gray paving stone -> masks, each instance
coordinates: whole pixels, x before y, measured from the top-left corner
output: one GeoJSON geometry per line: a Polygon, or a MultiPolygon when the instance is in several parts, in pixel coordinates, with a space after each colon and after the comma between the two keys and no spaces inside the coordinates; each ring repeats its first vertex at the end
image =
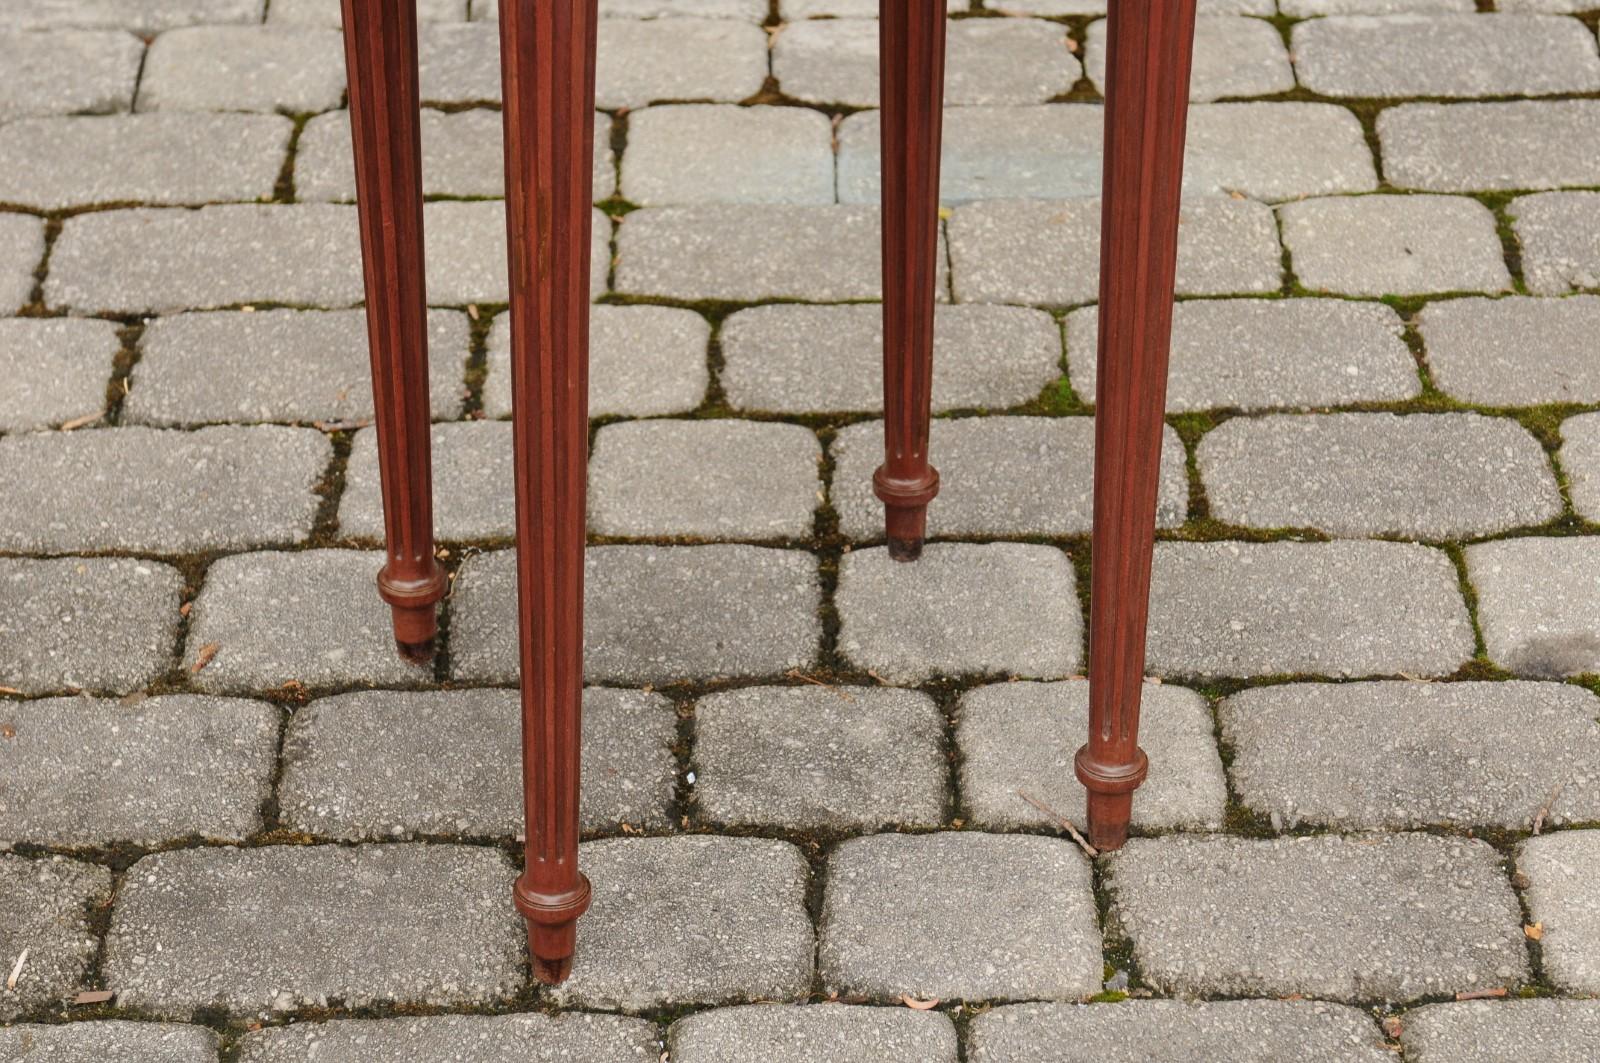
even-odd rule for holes
{"type": "Polygon", "coordinates": [[[15,506],[0,532],[0,548],[19,551],[121,550],[168,554],[302,542],[309,536],[319,501],[314,491],[333,453],[328,440],[315,430],[268,426],[219,426],[188,433],[136,427],[8,436],[0,442],[0,494],[15,506]]]}
{"type": "Polygon", "coordinates": [[[1157,991],[1182,995],[1308,995],[1346,1002],[1399,1001],[1523,983],[1529,976],[1519,906],[1495,851],[1483,841],[1418,834],[1283,838],[1270,840],[1175,835],[1158,839],[1133,839],[1109,861],[1114,916],[1130,939],[1143,978],[1157,991]]]}
{"type": "MultiPolygon", "coordinates": [[[[270,310],[257,312],[227,311],[181,314],[152,320],[140,338],[141,357],[132,369],[122,409],[122,423],[170,426],[232,421],[349,424],[370,421],[374,415],[366,316],[363,310],[329,311],[270,310]]],[[[429,311],[429,379],[433,417],[455,417],[464,395],[463,373],[469,350],[469,325],[463,314],[442,310],[429,311]]]]}
{"type": "MultiPolygon", "coordinates": [[[[1205,15],[1196,19],[1190,86],[1190,100],[1203,101],[1227,97],[1272,95],[1294,89],[1295,81],[1283,40],[1275,26],[1263,20],[1226,15],[1205,15]]],[[[1088,27],[1086,71],[1098,91],[1105,93],[1106,47],[1106,21],[1098,20],[1088,27]]]]}
{"type": "MultiPolygon", "coordinates": [[[[1294,18],[1305,18],[1323,15],[1426,15],[1450,13],[1471,14],[1477,10],[1474,0],[1280,0],[1279,7],[1284,15],[1294,18]]],[[[1504,6],[1497,4],[1495,10],[1510,10],[1514,0],[1506,0],[1504,6]]]]}
{"type": "MultiPolygon", "coordinates": [[[[1335,193],[1371,191],[1377,187],[1376,169],[1359,122],[1350,111],[1329,103],[1287,102],[1230,102],[1203,104],[1191,108],[1187,132],[1184,182],[1188,193],[1241,195],[1272,201],[1335,193]]],[[[1255,22],[1251,19],[1228,18],[1228,22],[1255,22]]]]}
{"type": "Polygon", "coordinates": [[[1159,543],[1155,549],[1147,668],[1157,675],[1254,677],[1298,673],[1348,677],[1402,673],[1427,676],[1448,675],[1472,658],[1474,639],[1455,569],[1444,552],[1417,544],[1340,541],[1328,543],[1159,543]]]}
{"type": "Polygon", "coordinates": [[[96,212],[68,218],[54,246],[44,292],[48,305],[86,313],[158,313],[266,302],[308,306],[349,307],[363,299],[357,219],[354,207],[319,205],[238,205],[207,206],[198,210],[137,209],[96,212]]]}
{"type": "Polygon", "coordinates": [[[1386,180],[1395,187],[1454,192],[1488,189],[1540,189],[1600,183],[1600,100],[1562,100],[1447,104],[1425,103],[1403,104],[1380,111],[1376,124],[1384,155],[1386,180]]]}
{"type": "Polygon", "coordinates": [[[1517,869],[1531,881],[1524,894],[1532,920],[1544,926],[1541,944],[1543,967],[1551,981],[1566,992],[1588,994],[1600,992],[1600,868],[1600,830],[1577,830],[1530,838],[1518,848],[1517,869]]]}
{"type": "MultiPolygon", "coordinates": [[[[965,204],[954,209],[948,228],[955,298],[961,302],[1009,302],[1062,305],[1092,301],[1098,296],[1100,202],[1094,198],[1051,201],[996,201],[965,204]]],[[[1181,296],[1277,291],[1281,283],[1281,250],[1270,209],[1259,202],[1205,196],[1186,202],[1181,213],[1176,288],[1181,296]]]]}
{"type": "Polygon", "coordinates": [[[1279,207],[1284,237],[1298,281],[1309,290],[1349,295],[1409,295],[1454,291],[1499,292],[1512,287],[1493,215],[1480,203],[1467,198],[1432,195],[1377,195],[1304,200],[1279,207]]]}
{"type": "Polygon", "coordinates": [[[670,1057],[683,1063],[734,1063],[757,1058],[772,1063],[956,1063],[958,1034],[946,1015],[900,1008],[873,1008],[834,1004],[809,1006],[753,1005],[702,1012],[677,1020],[668,1031],[670,1057]]]}
{"type": "Polygon", "coordinates": [[[1417,316],[1417,326],[1425,342],[1430,370],[1437,387],[1463,400],[1493,406],[1527,406],[1547,403],[1600,402],[1600,368],[1593,365],[1589,340],[1600,327],[1600,296],[1576,296],[1562,300],[1512,297],[1495,300],[1468,298],[1429,303],[1417,316]]]}
{"type": "Polygon", "coordinates": [[[292,123],[282,116],[230,114],[160,114],[42,118],[16,122],[0,128],[0,154],[12,162],[0,174],[0,200],[45,210],[117,202],[169,205],[271,198],[288,146],[292,123]]]}
{"type": "MultiPolygon", "coordinates": [[[[1036,104],[1068,92],[1082,74],[1081,62],[1067,50],[1064,26],[1032,19],[976,19],[951,22],[948,27],[944,99],[946,106],[1036,104]]],[[[778,34],[773,47],[773,72],[786,96],[809,102],[875,108],[879,103],[879,31],[874,17],[787,23],[778,34]]]]}
{"type": "Polygon", "coordinates": [[[593,905],[579,925],[577,951],[570,979],[546,994],[558,1006],[640,1011],[685,1005],[794,1000],[807,996],[813,976],[813,931],[803,903],[810,872],[799,850],[785,841],[700,835],[657,838],[621,838],[588,842],[580,847],[580,865],[593,883],[593,905]]]}
{"type": "Polygon", "coordinates": [[[185,1017],[197,1009],[218,1009],[242,1017],[294,1011],[303,1008],[489,1004],[519,991],[525,978],[525,929],[509,899],[514,871],[502,852],[484,847],[412,844],[350,847],[301,845],[180,850],[146,856],[131,867],[120,890],[106,942],[104,969],[107,987],[118,992],[118,1005],[161,1017],[185,1017]]]}
{"type": "Polygon", "coordinates": [[[833,129],[828,115],[808,108],[759,106],[740,107],[724,104],[692,104],[645,108],[629,117],[628,146],[622,168],[622,196],[642,206],[730,202],[826,204],[834,203],[833,129]]]}
{"type": "Polygon", "coordinates": [[[1213,517],[1232,524],[1262,528],[1313,527],[1341,537],[1393,535],[1432,540],[1455,540],[1546,523],[1559,515],[1563,504],[1546,454],[1536,438],[1514,420],[1467,413],[1400,415],[1389,413],[1343,413],[1327,415],[1280,415],[1233,419],[1204,435],[1195,452],[1213,517]]]}
{"type": "MultiPolygon", "coordinates": [[[[484,109],[448,112],[425,108],[421,112],[424,193],[431,196],[504,196],[503,117],[499,111],[484,109]]],[[[356,197],[350,121],[348,111],[334,111],[311,118],[297,143],[294,178],[297,200],[354,202],[356,197]]],[[[595,116],[593,184],[595,200],[607,199],[615,192],[615,168],[611,144],[611,118],[599,112],[595,116]]]]}
{"type": "Polygon", "coordinates": [[[1544,817],[1550,826],[1600,819],[1600,701],[1582,688],[1554,683],[1502,682],[1433,683],[1379,682],[1350,684],[1292,684],[1244,690],[1220,704],[1223,737],[1232,746],[1231,778],[1242,802],[1287,827],[1313,823],[1338,829],[1402,829],[1438,825],[1526,830],[1558,784],[1565,786],[1544,817]]]}
{"type": "Polygon", "coordinates": [[[916,564],[892,561],[884,547],[851,551],[842,559],[836,603],[841,623],[839,649],[855,668],[874,671],[890,683],[915,684],[942,675],[1009,675],[1059,677],[1076,672],[1082,660],[1082,621],[1072,563],[1064,552],[1050,546],[1009,543],[986,544],[930,543],[916,564]]]}
{"type": "Polygon", "coordinates": [[[592,531],[604,536],[766,540],[806,538],[813,532],[816,508],[822,500],[821,447],[815,435],[804,426],[730,419],[629,421],[602,427],[596,435],[589,467],[589,520],[592,531]]]}
{"type": "MultiPolygon", "coordinates": [[[[771,676],[812,665],[820,644],[819,592],[814,558],[805,553],[741,545],[592,547],[587,553],[585,583],[585,673],[592,682],[667,683],[690,679],[771,676]]],[[[453,599],[452,644],[455,677],[461,680],[511,682],[517,677],[514,558],[510,550],[472,557],[460,570],[453,599]]]]}
{"type": "Polygon", "coordinates": [[[233,110],[299,113],[324,111],[339,106],[345,90],[344,52],[340,35],[331,29],[276,25],[265,26],[193,26],[166,31],[152,42],[140,79],[137,108],[142,111],[186,111],[233,110]]]}
{"type": "Polygon", "coordinates": [[[203,648],[214,645],[216,652],[192,680],[197,687],[211,692],[236,693],[265,690],[294,681],[312,689],[351,685],[412,685],[432,677],[430,671],[404,661],[394,647],[389,607],[380,600],[374,580],[385,559],[381,552],[320,549],[295,552],[267,552],[229,556],[212,563],[193,607],[184,663],[192,672],[203,648]]]}
{"type": "Polygon", "coordinates": [[[943,718],[929,696],[913,691],[847,686],[809,687],[754,687],[709,695],[695,706],[695,793],[704,819],[718,826],[779,828],[797,830],[879,830],[891,825],[935,827],[943,820],[947,769],[942,751],[943,718]]]}
{"type": "Polygon", "coordinates": [[[121,693],[135,690],[158,678],[171,665],[176,648],[179,600],[184,580],[175,569],[153,562],[108,558],[64,558],[50,559],[0,558],[0,684],[31,694],[83,689],[121,693]]]}
{"type": "Polygon", "coordinates": [[[1600,90],[1600,64],[1593,33],[1576,20],[1557,16],[1505,14],[1489,15],[1401,15],[1388,18],[1342,17],[1308,20],[1293,27],[1291,44],[1300,83],[1321,95],[1362,97],[1547,95],[1600,90]],[[1539,55],[1539,63],[1527,63],[1528,55],[1539,55]]]}
{"type": "MultiPolygon", "coordinates": [[[[998,830],[1057,826],[1056,821],[1019,795],[1025,792],[1080,825],[1085,822],[1085,791],[1074,775],[1073,759],[1088,735],[1088,684],[1083,680],[1049,683],[1004,683],[976,688],[962,697],[957,713],[957,741],[961,754],[961,790],[966,812],[975,826],[998,830]]],[[[1148,830],[1221,829],[1228,797],[1225,776],[1212,734],[1213,722],[1205,700],[1192,690],[1149,683],[1142,687],[1140,744],[1151,760],[1149,780],[1134,793],[1134,824],[1148,830]]]]}
{"type": "MultiPolygon", "coordinates": [[[[266,18],[271,23],[287,23],[338,28],[342,25],[341,4],[336,0],[273,0],[266,18]]],[[[417,0],[416,5],[418,22],[462,22],[468,18],[468,5],[466,0],[417,0]]]]}
{"type": "Polygon", "coordinates": [[[26,4],[8,5],[0,11],[0,24],[26,29],[41,29],[59,27],[122,28],[141,33],[156,33],[172,27],[197,23],[255,23],[261,21],[265,0],[35,0],[26,4]]]}
{"type": "MultiPolygon", "coordinates": [[[[689,412],[702,404],[708,385],[707,351],[711,330],[707,320],[691,310],[654,306],[601,306],[591,310],[589,366],[589,413],[591,417],[624,416],[642,417],[689,412]]],[[[484,412],[491,418],[509,417],[512,412],[509,317],[502,315],[496,318],[488,338],[487,375],[483,388],[484,412]]]]}
{"type": "MultiPolygon", "coordinates": [[[[477,689],[421,692],[361,691],[316,701],[295,713],[285,734],[283,775],[279,790],[280,818],[288,828],[342,841],[423,836],[522,837],[524,825],[520,763],[520,703],[516,690],[477,689]]],[[[616,830],[620,824],[659,829],[668,825],[668,805],[674,796],[676,717],[672,704],[658,694],[590,687],[583,696],[581,823],[585,831],[616,830]]]]}
{"type": "Polygon", "coordinates": [[[1583,537],[1521,538],[1472,545],[1466,548],[1467,573],[1478,593],[1478,617],[1488,655],[1493,661],[1520,675],[1554,678],[1572,674],[1600,672],[1600,601],[1595,592],[1600,585],[1600,539],[1583,537]]]}
{"type": "MultiPolygon", "coordinates": [[[[1416,364],[1402,336],[1404,326],[1397,312],[1382,304],[1330,299],[1228,299],[1180,301],[1174,308],[1166,406],[1172,412],[1225,408],[1317,407],[1406,400],[1421,393],[1416,364]]],[[[1075,391],[1086,404],[1095,402],[1097,382],[1098,308],[1090,305],[1068,314],[1066,334],[1070,378],[1075,391]]]]}
{"type": "Polygon", "coordinates": [[[1586,520],[1600,521],[1600,414],[1585,414],[1563,420],[1560,429],[1563,442],[1557,458],[1567,478],[1569,496],[1575,511],[1586,520]]]}
{"type": "Polygon", "coordinates": [[[818,950],[821,978],[829,991],[895,1002],[903,995],[921,999],[998,1000],[1036,998],[1083,998],[1100,990],[1102,967],[1089,864],[1071,842],[1049,838],[948,831],[929,835],[882,834],[843,842],[829,857],[818,950]]]}
{"type": "MultiPolygon", "coordinates": [[[[985,11],[1011,15],[1102,15],[1106,13],[1106,0],[985,0],[985,11]]],[[[1271,16],[1277,11],[1271,0],[1199,0],[1197,7],[1200,14],[1249,14],[1271,16]]]]}
{"type": "MultiPolygon", "coordinates": [[[[876,18],[879,10],[878,0],[783,0],[780,10],[783,18],[791,21],[807,18],[876,18]]],[[[969,0],[948,0],[947,7],[951,13],[964,12],[970,9],[969,0]]],[[[671,0],[659,0],[664,4],[671,0]]]]}
{"type": "Polygon", "coordinates": [[[39,116],[127,111],[131,105],[145,50],[142,40],[119,30],[55,29],[40,31],[0,29],[0,67],[7,71],[4,88],[0,88],[0,121],[39,116]]]}
{"type": "MultiPolygon", "coordinates": [[[[462,306],[486,302],[503,303],[508,301],[505,207],[503,201],[479,201],[471,202],[432,202],[424,206],[424,224],[427,232],[426,257],[426,281],[430,305],[462,306]]],[[[589,281],[593,297],[606,291],[610,259],[611,222],[597,210],[592,212],[589,281]]]]}
{"type": "MultiPolygon", "coordinates": [[[[859,206],[775,205],[729,204],[712,206],[648,208],[630,213],[619,229],[616,290],[622,293],[694,300],[752,301],[785,298],[822,302],[881,298],[881,232],[878,210],[859,206]]],[[[945,289],[945,257],[941,240],[939,293],[945,289]]]]}
{"type": "Polygon", "coordinates": [[[59,857],[32,859],[0,852],[0,954],[9,972],[25,949],[28,955],[14,988],[0,988],[0,1020],[8,1020],[38,1008],[55,1006],[81,983],[96,955],[98,945],[87,919],[90,909],[101,909],[111,902],[112,879],[109,869],[59,857]]]}
{"type": "MultiPolygon", "coordinates": [[[[431,429],[433,524],[435,536],[444,542],[507,538],[515,535],[512,424],[498,421],[471,421],[434,424],[431,429]]],[[[382,505],[376,428],[364,428],[355,436],[339,507],[339,534],[344,537],[382,542],[385,534],[382,505]]]]}
{"type": "Polygon", "coordinates": [[[0,213],[0,313],[13,313],[30,301],[35,284],[34,271],[44,257],[45,249],[45,224],[43,219],[21,214],[0,213]]]}
{"type": "Polygon", "coordinates": [[[52,427],[102,411],[114,361],[121,344],[113,322],[63,318],[0,318],[0,377],[8,382],[0,397],[0,431],[26,431],[52,427]]]}
{"type": "Polygon", "coordinates": [[[1548,192],[1518,198],[1508,205],[1507,212],[1522,250],[1522,269],[1529,290],[1534,293],[1560,295],[1579,288],[1600,288],[1600,192],[1548,192]]]}
{"type": "Polygon", "coordinates": [[[216,1063],[219,1050],[218,1034],[203,1027],[177,1024],[119,1020],[102,1020],[53,1025],[18,1025],[0,1029],[0,1051],[8,1059],[57,1063],[99,1063],[116,1060],[143,1061],[147,1063],[216,1063]]]}
{"type": "Polygon", "coordinates": [[[699,100],[738,102],[759,93],[768,74],[767,35],[757,23],[727,19],[665,18],[657,19],[601,19],[598,37],[597,104],[601,109],[636,108],[652,102],[699,100]]]}
{"type": "Polygon", "coordinates": [[[419,1060],[471,1060],[475,1063],[562,1063],[583,1060],[653,1063],[661,1054],[654,1024],[626,1017],[588,1013],[545,1014],[527,1013],[500,1015],[444,1015],[376,1020],[344,1020],[270,1028],[246,1034],[239,1041],[239,1063],[298,1063],[309,1059],[373,1063],[409,1063],[419,1060]]]}
{"type": "Polygon", "coordinates": [[[1086,1008],[1067,1004],[1022,1004],[993,1009],[977,1017],[970,1028],[968,1044],[971,1063],[1141,1063],[1162,1059],[1202,1059],[1212,1063],[1257,1063],[1292,1059],[1306,1063],[1382,1063],[1393,1058],[1371,1018],[1355,1009],[1316,1001],[1241,1000],[1206,1003],[1142,1001],[1086,1008]]]}
{"type": "MultiPolygon", "coordinates": [[[[1060,536],[1088,534],[1092,523],[1093,419],[1088,417],[1006,417],[935,418],[930,431],[930,457],[941,476],[940,492],[928,509],[928,534],[936,536],[1060,536]]],[[[872,490],[872,473],[884,460],[883,421],[870,421],[841,428],[830,448],[835,464],[830,497],[840,519],[840,533],[858,541],[883,538],[884,507],[872,490]]],[[[1188,489],[1183,445],[1172,428],[1164,428],[1157,516],[1158,527],[1182,525],[1187,513],[1188,489]]]]}
{"type": "MultiPolygon", "coordinates": [[[[785,413],[883,410],[882,360],[883,314],[881,306],[775,304],[737,312],[724,320],[719,337],[724,362],[719,378],[728,401],[737,408],[785,413]]],[[[1060,375],[1061,339],[1059,326],[1043,311],[1015,307],[946,305],[935,309],[932,409],[1004,408],[1032,401],[1060,375]]]]}
{"type": "Polygon", "coordinates": [[[1408,1059],[1420,1063],[1492,1063],[1521,1056],[1556,1063],[1584,1063],[1600,1051],[1600,1001],[1539,999],[1504,1001],[1479,1001],[1434,1005],[1410,1011],[1405,1016],[1401,1039],[1408,1059]]]}
{"type": "Polygon", "coordinates": [[[189,695],[166,695],[126,705],[110,699],[62,698],[0,703],[0,716],[7,724],[8,741],[0,746],[0,767],[8,781],[0,797],[0,844],[28,843],[70,848],[132,844],[154,847],[192,837],[237,842],[262,828],[261,806],[272,790],[280,720],[279,711],[266,703],[189,695]]]}
{"type": "Polygon", "coordinates": [[[418,38],[420,91],[423,104],[452,105],[501,102],[502,95],[498,24],[475,23],[470,25],[430,23],[420,24],[418,38]]]}
{"type": "MultiPolygon", "coordinates": [[[[602,17],[648,19],[662,17],[695,17],[740,19],[760,23],[767,17],[768,7],[760,0],[601,0],[599,9],[602,17]]],[[[494,0],[488,0],[493,7],[494,0]]]]}

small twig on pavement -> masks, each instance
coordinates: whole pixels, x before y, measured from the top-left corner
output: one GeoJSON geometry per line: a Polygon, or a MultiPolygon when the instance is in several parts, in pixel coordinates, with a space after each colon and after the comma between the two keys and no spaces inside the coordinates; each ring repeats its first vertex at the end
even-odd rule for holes
{"type": "Polygon", "coordinates": [[[1537,812],[1532,824],[1532,834],[1536,836],[1540,834],[1546,818],[1563,791],[1566,783],[1562,782],[1556,785],[1546,800],[1537,812]]]}
{"type": "Polygon", "coordinates": [[[805,674],[793,668],[784,673],[789,677],[819,686],[829,690],[845,700],[854,702],[855,697],[839,686],[805,674]]]}
{"type": "Polygon", "coordinates": [[[6,987],[8,991],[15,990],[29,955],[30,949],[25,947],[18,956],[6,981],[6,987]]]}
{"type": "Polygon", "coordinates": [[[1504,986],[1475,990],[1471,990],[1458,992],[1455,996],[1455,1001],[1464,1001],[1499,998],[1507,996],[1508,992],[1504,986]]]}
{"type": "Polygon", "coordinates": [[[1071,821],[1042,801],[1024,791],[1018,790],[1018,795],[1032,806],[1053,819],[1068,832],[1071,837],[1090,858],[1096,858],[1100,852],[1084,838],[1071,821]]]}

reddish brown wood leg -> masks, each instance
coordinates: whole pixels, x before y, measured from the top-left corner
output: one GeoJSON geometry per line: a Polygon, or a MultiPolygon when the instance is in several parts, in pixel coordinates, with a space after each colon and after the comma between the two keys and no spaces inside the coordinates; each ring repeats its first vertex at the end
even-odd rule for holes
{"type": "Polygon", "coordinates": [[[343,18],[378,446],[387,558],[378,578],[379,594],[392,606],[394,637],[403,656],[421,662],[433,657],[436,631],[435,603],[442,597],[446,581],[434,555],[431,500],[430,408],[424,277],[416,15],[413,6],[372,0],[343,0],[343,18]]]}
{"type": "Polygon", "coordinates": [[[534,974],[541,982],[557,984],[570,974],[578,919],[589,906],[591,886],[578,869],[587,424],[587,392],[596,0],[500,0],[509,249],[510,307],[526,863],[513,891],[516,905],[526,919],[534,974]]]}
{"type": "Polygon", "coordinates": [[[1101,257],[1090,638],[1090,722],[1088,742],[1076,755],[1076,774],[1088,789],[1088,828],[1091,842],[1100,849],[1116,849],[1126,841],[1133,794],[1146,775],[1149,761],[1137,741],[1172,310],[1186,112],[1196,0],[1123,0],[1110,6],[1101,257]]]}
{"type": "Polygon", "coordinates": [[[925,534],[927,506],[938,492],[940,478],[928,459],[934,304],[937,280],[938,202],[946,6],[944,0],[886,0],[880,6],[883,291],[884,297],[884,343],[885,463],[875,471],[873,488],[886,507],[886,533],[890,557],[906,562],[920,557],[925,534]]]}

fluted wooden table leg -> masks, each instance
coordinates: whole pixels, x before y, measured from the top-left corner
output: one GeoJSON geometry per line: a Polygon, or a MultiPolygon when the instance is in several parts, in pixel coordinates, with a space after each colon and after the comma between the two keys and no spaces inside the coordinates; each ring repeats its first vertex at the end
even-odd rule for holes
{"type": "Polygon", "coordinates": [[[1137,742],[1173,297],[1184,141],[1196,0],[1117,0],[1109,9],[1096,413],[1090,643],[1090,734],[1076,758],[1076,773],[1088,789],[1088,830],[1095,847],[1114,850],[1126,841],[1133,794],[1146,775],[1149,761],[1137,742]]]}
{"type": "Polygon", "coordinates": [[[589,906],[591,886],[578,869],[581,703],[582,690],[588,346],[596,0],[500,0],[503,77],[511,336],[526,865],[514,888],[515,903],[526,919],[534,973],[541,982],[558,983],[570,974],[578,919],[589,906]]]}
{"type": "Polygon", "coordinates": [[[925,534],[927,505],[938,494],[939,478],[928,457],[929,411],[931,396],[934,299],[938,275],[938,200],[945,37],[945,0],[886,0],[880,6],[880,25],[884,343],[885,462],[875,471],[873,488],[886,507],[886,533],[890,557],[908,562],[920,556],[925,534]]]}
{"type": "Polygon", "coordinates": [[[420,662],[433,657],[436,632],[435,604],[442,597],[446,581],[434,555],[431,501],[430,409],[424,275],[416,13],[413,4],[380,0],[342,0],[347,67],[387,556],[378,578],[379,593],[392,607],[394,635],[402,655],[420,662]]]}

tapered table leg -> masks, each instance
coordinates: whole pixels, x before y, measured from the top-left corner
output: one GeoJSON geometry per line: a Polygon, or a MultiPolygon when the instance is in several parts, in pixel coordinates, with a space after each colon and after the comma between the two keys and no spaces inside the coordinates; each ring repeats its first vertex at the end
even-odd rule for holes
{"type": "Polygon", "coordinates": [[[1088,789],[1088,830],[1095,847],[1114,850],[1126,841],[1133,794],[1146,775],[1149,761],[1137,742],[1173,297],[1186,113],[1196,0],[1117,0],[1109,9],[1096,411],[1090,638],[1090,726],[1087,744],[1076,755],[1076,774],[1088,789]]]}
{"type": "Polygon", "coordinates": [[[443,595],[446,580],[434,556],[431,501],[430,409],[424,273],[416,13],[413,5],[385,0],[342,0],[349,91],[387,557],[378,577],[379,594],[392,606],[394,635],[402,655],[421,662],[433,657],[436,632],[435,604],[443,595]]]}
{"type": "Polygon", "coordinates": [[[590,904],[590,885],[578,869],[587,423],[587,388],[596,0],[500,0],[503,77],[511,336],[526,865],[514,888],[515,903],[526,919],[534,973],[541,982],[558,983],[570,973],[578,919],[590,904]]]}
{"type": "Polygon", "coordinates": [[[920,556],[925,535],[926,509],[940,487],[938,473],[929,463],[928,444],[932,370],[933,316],[937,278],[938,202],[945,37],[945,0],[886,0],[880,6],[882,185],[882,257],[884,310],[884,346],[885,462],[875,471],[873,488],[886,507],[886,535],[890,557],[908,562],[920,556]]]}

